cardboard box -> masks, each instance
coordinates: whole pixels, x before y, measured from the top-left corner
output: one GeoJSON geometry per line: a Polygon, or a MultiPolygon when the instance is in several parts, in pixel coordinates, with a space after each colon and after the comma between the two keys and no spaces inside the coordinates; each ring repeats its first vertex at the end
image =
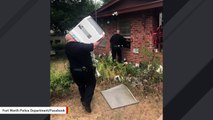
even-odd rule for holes
{"type": "Polygon", "coordinates": [[[105,35],[105,33],[102,29],[91,16],[88,16],[86,17],[70,31],[69,34],[71,34],[74,38],[76,41],[84,43],[93,43],[97,41],[105,35]]]}

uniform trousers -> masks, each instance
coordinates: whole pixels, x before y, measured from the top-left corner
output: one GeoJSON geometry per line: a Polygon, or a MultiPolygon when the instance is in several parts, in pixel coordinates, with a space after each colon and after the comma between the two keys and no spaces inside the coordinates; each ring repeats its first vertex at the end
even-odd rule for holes
{"type": "Polygon", "coordinates": [[[116,60],[116,56],[118,56],[118,62],[120,62],[121,64],[122,60],[122,54],[121,47],[112,47],[111,51],[112,53],[112,57],[113,61],[116,60]]]}
{"type": "Polygon", "coordinates": [[[88,69],[80,71],[79,70],[71,69],[72,76],[75,83],[77,84],[78,88],[81,98],[81,102],[83,102],[87,104],[87,105],[91,105],[89,104],[91,103],[94,92],[94,91],[96,84],[95,71],[94,73],[95,69],[94,71],[95,68],[88,68],[90,69],[86,68],[88,69]]]}

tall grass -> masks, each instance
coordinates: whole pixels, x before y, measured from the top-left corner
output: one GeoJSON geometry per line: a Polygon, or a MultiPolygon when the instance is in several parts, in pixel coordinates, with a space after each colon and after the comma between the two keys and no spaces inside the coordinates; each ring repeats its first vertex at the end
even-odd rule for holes
{"type": "Polygon", "coordinates": [[[69,92],[70,84],[72,83],[72,79],[69,71],[67,63],[68,63],[67,60],[63,59],[57,59],[59,60],[55,60],[51,62],[50,67],[50,89],[51,97],[62,97],[68,94],[69,92]]]}

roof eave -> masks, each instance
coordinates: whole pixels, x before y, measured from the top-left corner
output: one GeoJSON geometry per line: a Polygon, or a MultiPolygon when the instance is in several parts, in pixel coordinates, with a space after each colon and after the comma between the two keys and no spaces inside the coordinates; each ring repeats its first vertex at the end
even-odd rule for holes
{"type": "Polygon", "coordinates": [[[158,1],[147,3],[139,5],[129,8],[118,9],[113,11],[109,11],[106,13],[99,13],[98,12],[97,17],[102,18],[100,17],[105,17],[112,16],[112,13],[116,11],[119,13],[117,14],[121,14],[133,12],[146,10],[156,8],[162,7],[163,5],[163,0],[158,0],[158,1]]]}

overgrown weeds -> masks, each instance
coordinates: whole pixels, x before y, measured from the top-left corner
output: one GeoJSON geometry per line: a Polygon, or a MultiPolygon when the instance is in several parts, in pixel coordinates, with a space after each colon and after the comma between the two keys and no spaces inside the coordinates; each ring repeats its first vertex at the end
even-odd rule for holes
{"type": "Polygon", "coordinates": [[[119,63],[115,61],[112,61],[112,59],[110,55],[106,56],[106,55],[99,57],[97,57],[98,62],[97,65],[97,69],[101,76],[97,79],[98,83],[103,82],[108,83],[113,82],[122,83],[128,86],[129,87],[135,88],[142,91],[142,94],[147,95],[147,94],[158,93],[162,93],[162,87],[159,87],[160,83],[162,83],[163,79],[163,68],[161,64],[160,65],[160,60],[158,56],[157,56],[152,52],[145,48],[142,48],[141,52],[143,59],[139,66],[135,66],[134,64],[125,62],[126,63],[119,63]]]}
{"type": "Polygon", "coordinates": [[[72,79],[70,73],[68,69],[67,61],[63,59],[58,59],[60,60],[56,60],[52,62],[51,61],[50,68],[50,89],[51,97],[62,97],[68,95],[70,91],[69,90],[71,82],[72,84],[72,79]]]}
{"type": "MultiPolygon", "coordinates": [[[[163,68],[160,62],[160,61],[159,57],[155,55],[156,54],[152,52],[145,48],[142,48],[140,53],[141,53],[143,59],[139,65],[140,66],[135,66],[134,64],[125,62],[123,63],[119,63],[115,61],[112,61],[112,57],[110,55],[106,55],[98,56],[96,58],[98,62],[96,64],[97,71],[101,74],[100,75],[97,79],[97,84],[105,84],[109,85],[114,84],[118,84],[122,83],[128,86],[130,89],[139,91],[142,95],[157,94],[162,94],[163,71],[163,68]]],[[[50,87],[51,97],[62,97],[68,95],[70,91],[70,84],[73,83],[68,67],[68,63],[67,59],[56,59],[51,62],[50,77],[50,87]]]]}

